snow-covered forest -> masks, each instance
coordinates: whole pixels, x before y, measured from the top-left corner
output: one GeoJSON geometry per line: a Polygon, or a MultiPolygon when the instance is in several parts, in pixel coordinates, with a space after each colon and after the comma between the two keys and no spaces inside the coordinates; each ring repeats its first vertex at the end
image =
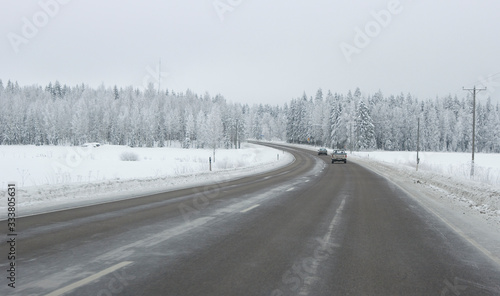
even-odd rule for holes
{"type": "Polygon", "coordinates": [[[283,114],[282,108],[258,105],[252,106],[229,103],[220,95],[212,97],[207,93],[201,96],[188,90],[184,93],[176,93],[170,90],[160,94],[151,83],[146,91],[129,87],[124,89],[100,87],[96,89],[83,85],[71,87],[56,82],[45,87],[37,86],[20,87],[17,83],[8,82],[5,86],[0,80],[0,144],[78,145],[88,142],[99,142],[107,144],[153,147],[169,146],[173,142],[181,143],[186,148],[236,148],[243,139],[250,138],[282,139],[285,132],[285,123],[279,121],[279,116],[283,114]]]}
{"type": "MultiPolygon", "coordinates": [[[[443,151],[466,152],[472,150],[472,98],[468,97],[459,98],[448,96],[440,99],[421,101],[409,95],[385,96],[380,92],[364,97],[358,87],[353,94],[349,91],[346,95],[328,93],[324,96],[322,90],[318,90],[314,98],[305,96],[292,100],[289,108],[285,108],[287,115],[287,140],[291,142],[310,142],[334,148],[343,148],[357,150],[373,149],[411,151],[417,149],[417,136],[418,118],[420,118],[420,149],[427,151],[443,151]]],[[[476,106],[476,152],[500,152],[500,115],[498,103],[494,106],[489,99],[482,101],[477,99],[476,106]]]]}
{"type": "MultiPolygon", "coordinates": [[[[254,105],[227,102],[223,96],[198,95],[189,90],[183,93],[167,90],[160,93],[150,84],[146,90],[102,86],[95,88],[84,85],[70,86],[62,85],[57,81],[46,86],[21,86],[8,80],[5,86],[0,79],[0,144],[80,145],[86,142],[149,147],[169,146],[173,142],[181,143],[186,148],[237,148],[240,141],[247,139],[282,140],[298,143],[308,143],[330,147],[363,150],[377,149],[411,151],[417,148],[417,119],[420,118],[420,149],[427,151],[470,151],[472,143],[472,99],[465,94],[462,98],[448,96],[443,98],[422,101],[409,95],[393,95],[385,96],[380,92],[364,97],[359,89],[345,94],[318,91],[314,97],[308,97],[305,93],[284,106],[254,105]]],[[[476,148],[478,152],[500,152],[500,118],[499,105],[485,99],[476,101],[476,148]]]]}

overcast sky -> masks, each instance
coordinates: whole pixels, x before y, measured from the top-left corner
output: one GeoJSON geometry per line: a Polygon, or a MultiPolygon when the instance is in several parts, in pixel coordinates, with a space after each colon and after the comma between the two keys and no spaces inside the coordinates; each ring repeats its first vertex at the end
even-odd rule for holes
{"type": "Polygon", "coordinates": [[[181,91],[189,88],[197,93],[221,94],[232,102],[283,104],[305,92],[313,97],[318,88],[343,93],[359,87],[364,94],[372,94],[380,89],[384,95],[406,93],[425,99],[449,94],[463,96],[462,87],[488,86],[489,90],[481,93],[500,101],[500,75],[489,76],[500,72],[500,1],[445,0],[441,1],[419,0],[348,1],[332,0],[162,0],[152,1],[112,0],[51,0],[29,1],[0,0],[3,8],[0,12],[0,79],[18,81],[20,85],[45,85],[56,80],[69,85],[79,84],[141,87],[149,82],[158,83],[158,63],[161,58],[161,87],[181,91]]]}

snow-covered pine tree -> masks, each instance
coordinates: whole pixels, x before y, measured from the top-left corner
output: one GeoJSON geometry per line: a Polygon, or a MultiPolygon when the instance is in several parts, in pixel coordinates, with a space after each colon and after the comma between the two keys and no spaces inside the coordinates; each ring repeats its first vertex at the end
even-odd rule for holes
{"type": "Polygon", "coordinates": [[[487,112],[486,119],[486,128],[488,132],[487,140],[485,144],[485,152],[496,152],[500,151],[500,116],[498,108],[498,103],[496,109],[491,103],[490,97],[487,102],[486,108],[487,112]]]}
{"type": "Polygon", "coordinates": [[[185,114],[186,119],[185,124],[185,136],[183,148],[190,148],[192,144],[196,139],[196,127],[194,115],[193,115],[191,110],[187,110],[185,114]]]}
{"type": "Polygon", "coordinates": [[[115,84],[113,88],[114,99],[117,100],[120,98],[119,92],[117,87],[115,84]]]}
{"type": "Polygon", "coordinates": [[[331,119],[331,113],[334,106],[334,98],[330,90],[329,90],[325,99],[325,101],[323,105],[322,114],[322,136],[321,140],[324,146],[331,146],[331,135],[332,129],[331,131],[332,126],[331,119]]]}
{"type": "Polygon", "coordinates": [[[313,103],[311,107],[312,108],[311,125],[311,136],[312,140],[315,145],[323,145],[323,108],[324,110],[323,93],[320,87],[317,92],[313,103]]]}
{"type": "Polygon", "coordinates": [[[376,146],[374,128],[373,122],[369,113],[368,107],[365,104],[363,100],[360,100],[357,112],[356,121],[357,147],[362,150],[370,149],[374,149],[376,146]]]}

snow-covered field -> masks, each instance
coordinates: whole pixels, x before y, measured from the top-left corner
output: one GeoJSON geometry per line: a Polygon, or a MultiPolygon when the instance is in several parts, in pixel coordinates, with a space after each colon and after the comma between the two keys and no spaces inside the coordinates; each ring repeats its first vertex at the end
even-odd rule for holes
{"type": "MultiPolygon", "coordinates": [[[[441,152],[419,152],[420,163],[419,164],[419,170],[440,174],[467,180],[468,181],[472,178],[470,177],[471,169],[471,153],[441,152]]],[[[474,175],[473,180],[484,183],[500,186],[500,154],[475,153],[474,175]]],[[[375,160],[407,167],[416,170],[416,152],[384,151],[373,151],[371,152],[353,152],[352,156],[375,160]]]]}
{"type": "MultiPolygon", "coordinates": [[[[275,149],[242,142],[242,149],[216,149],[214,162],[213,150],[207,149],[159,148],[131,148],[127,146],[104,145],[100,147],[36,146],[0,146],[0,195],[5,196],[8,182],[16,182],[18,194],[18,214],[23,215],[34,212],[64,207],[74,206],[136,196],[190,186],[220,182],[276,168],[290,163],[294,159],[291,155],[275,149]],[[209,157],[212,157],[212,171],[209,171],[209,157]]],[[[0,219],[6,215],[6,204],[1,204],[0,209],[0,219]]]]}

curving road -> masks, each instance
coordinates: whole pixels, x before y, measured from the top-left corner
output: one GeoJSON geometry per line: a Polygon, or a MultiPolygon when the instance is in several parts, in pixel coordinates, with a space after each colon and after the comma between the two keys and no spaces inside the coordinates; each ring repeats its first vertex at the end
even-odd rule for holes
{"type": "MultiPolygon", "coordinates": [[[[2,276],[1,295],[286,295],[500,295],[500,268],[495,263],[390,182],[353,162],[330,164],[328,156],[319,157],[313,152],[267,144],[292,153],[296,160],[289,166],[267,173],[232,181],[111,203],[21,218],[17,220],[18,229],[16,289],[7,287],[6,276],[2,276]]],[[[7,270],[6,255],[9,247],[4,241],[0,247],[0,270],[7,270]]]]}

